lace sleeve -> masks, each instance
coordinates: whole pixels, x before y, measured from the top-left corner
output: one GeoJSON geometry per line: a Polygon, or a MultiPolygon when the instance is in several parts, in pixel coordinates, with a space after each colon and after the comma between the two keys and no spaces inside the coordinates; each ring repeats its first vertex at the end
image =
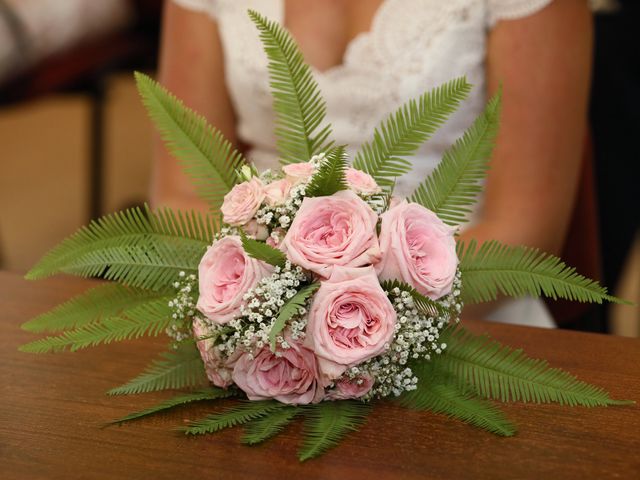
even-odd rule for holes
{"type": "Polygon", "coordinates": [[[186,9],[194,11],[206,13],[215,18],[216,10],[216,0],[170,0],[174,3],[186,9]]]}
{"type": "Polygon", "coordinates": [[[533,14],[540,10],[549,4],[553,0],[488,0],[487,5],[487,23],[490,28],[494,26],[499,20],[504,20],[515,19],[525,17],[533,14]]]}

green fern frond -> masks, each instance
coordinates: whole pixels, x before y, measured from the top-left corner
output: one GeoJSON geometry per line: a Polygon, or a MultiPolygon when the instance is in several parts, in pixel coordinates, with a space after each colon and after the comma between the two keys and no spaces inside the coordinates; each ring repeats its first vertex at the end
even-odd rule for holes
{"type": "Polygon", "coordinates": [[[151,392],[170,389],[191,388],[204,385],[208,382],[201,357],[194,343],[188,342],[177,345],[177,349],[162,353],[159,359],[154,360],[142,373],[125,384],[107,391],[108,395],[125,395],[151,392]]]}
{"type": "Polygon", "coordinates": [[[131,309],[125,315],[107,318],[99,322],[90,324],[68,331],[56,336],[51,336],[20,346],[19,351],[34,353],[42,353],[63,351],[67,350],[74,351],[100,344],[107,344],[112,342],[138,338],[142,336],[156,336],[164,331],[168,327],[171,317],[171,311],[164,300],[152,300],[146,303],[131,309]]]}
{"type": "Polygon", "coordinates": [[[476,337],[459,327],[448,339],[448,346],[444,354],[432,359],[438,369],[454,375],[460,386],[469,386],[482,397],[500,400],[504,402],[517,401],[540,403],[556,402],[573,406],[578,405],[590,407],[623,404],[628,403],[611,399],[608,393],[602,389],[581,381],[570,374],[558,368],[551,368],[546,361],[530,358],[520,349],[512,349],[484,335],[476,337]]]}
{"type": "Polygon", "coordinates": [[[447,310],[439,303],[421,294],[410,285],[404,282],[397,280],[388,280],[381,282],[381,287],[387,292],[391,292],[397,288],[401,291],[408,292],[411,296],[417,309],[423,313],[430,316],[438,316],[447,313],[447,310]]]}
{"type": "Polygon", "coordinates": [[[325,196],[332,195],[337,192],[348,188],[345,176],[346,175],[347,163],[346,151],[344,146],[334,147],[328,151],[325,158],[321,163],[316,173],[314,174],[306,188],[305,195],[310,197],[325,196]]]}
{"type": "Polygon", "coordinates": [[[253,258],[274,266],[283,267],[287,260],[286,255],[281,251],[261,241],[250,238],[241,230],[240,234],[243,248],[248,255],[253,258]]]}
{"type": "Polygon", "coordinates": [[[329,449],[335,447],[342,438],[350,432],[355,431],[363,424],[370,410],[370,405],[357,401],[344,400],[340,401],[326,401],[306,406],[304,410],[305,420],[305,436],[302,447],[298,453],[299,461],[305,461],[320,455],[329,449]]]}
{"type": "Polygon", "coordinates": [[[307,300],[319,287],[320,283],[313,283],[302,288],[290,299],[282,307],[269,333],[269,339],[272,353],[276,351],[276,339],[285,327],[287,321],[297,314],[301,308],[304,308],[307,300]]]}
{"type": "Polygon", "coordinates": [[[251,421],[245,425],[245,433],[241,441],[246,444],[253,445],[263,442],[275,436],[283,430],[294,418],[300,412],[299,408],[292,406],[287,406],[275,410],[266,415],[251,421]]]}
{"type": "Polygon", "coordinates": [[[200,196],[209,203],[212,210],[218,210],[226,193],[238,182],[237,170],[245,161],[242,156],[224,137],[221,132],[207,122],[205,118],[185,106],[184,103],[146,75],[136,72],[135,77],[138,89],[150,117],[158,129],[169,150],[182,164],[186,173],[193,181],[200,196]]]}
{"type": "Polygon", "coordinates": [[[233,395],[233,391],[212,387],[200,391],[178,395],[146,409],[129,414],[119,419],[109,422],[109,424],[121,424],[125,422],[138,419],[171,409],[175,407],[195,402],[225,398],[229,397],[233,395]]]}
{"type": "Polygon", "coordinates": [[[215,224],[209,216],[203,217],[195,212],[183,213],[165,209],[153,213],[146,206],[144,210],[136,208],[106,216],[82,228],[49,252],[27,275],[26,279],[38,279],[58,273],[67,273],[86,277],[97,276],[118,281],[128,286],[156,290],[164,289],[182,271],[194,274],[206,248],[211,242],[216,230],[215,224]]]}
{"type": "Polygon", "coordinates": [[[116,283],[107,283],[91,289],[58,306],[53,309],[30,320],[21,326],[24,330],[36,333],[49,332],[53,333],[72,328],[76,328],[110,317],[118,315],[122,312],[154,299],[163,299],[168,301],[174,296],[161,292],[149,291],[141,289],[125,287],[116,283]]]}
{"type": "Polygon", "coordinates": [[[596,282],[576,273],[575,269],[567,266],[558,258],[535,249],[521,246],[507,246],[494,241],[485,242],[476,251],[476,242],[472,240],[466,248],[463,242],[458,242],[457,249],[462,274],[463,300],[469,303],[487,302],[497,298],[498,293],[515,297],[530,295],[536,297],[543,295],[554,298],[600,303],[607,301],[621,303],[625,302],[607,294],[607,290],[596,282]]]}
{"type": "Polygon", "coordinates": [[[249,16],[260,32],[260,37],[269,61],[270,83],[274,99],[273,105],[276,116],[276,129],[277,145],[283,164],[307,161],[314,155],[327,150],[330,146],[327,140],[331,132],[331,126],[327,125],[316,131],[324,119],[326,107],[310,68],[304,61],[302,54],[295,42],[287,31],[276,22],[270,21],[257,12],[249,9],[249,16]]]}
{"type": "Polygon", "coordinates": [[[413,368],[418,378],[417,389],[405,393],[399,400],[402,405],[409,408],[420,410],[428,410],[446,415],[502,436],[512,436],[516,431],[515,427],[507,420],[502,412],[494,405],[486,401],[477,398],[470,392],[456,385],[450,377],[435,374],[433,367],[427,362],[423,362],[413,368]]]}
{"type": "Polygon", "coordinates": [[[279,409],[286,407],[286,405],[275,401],[245,401],[220,413],[209,415],[202,419],[192,422],[183,430],[185,434],[192,435],[214,433],[224,429],[243,424],[269,414],[279,409]]]}
{"type": "Polygon", "coordinates": [[[464,134],[452,147],[445,152],[443,159],[432,173],[416,190],[410,197],[410,201],[420,204],[437,214],[439,218],[449,225],[457,225],[463,223],[471,211],[470,207],[475,203],[477,196],[482,190],[481,182],[487,173],[495,139],[499,125],[501,93],[500,92],[488,102],[485,110],[464,134]]]}
{"type": "Polygon", "coordinates": [[[374,132],[373,140],[364,144],[357,153],[353,164],[354,168],[364,171],[372,176],[378,184],[387,190],[392,186],[395,178],[411,171],[412,163],[404,157],[411,157],[419,147],[432,136],[435,132],[457,108],[460,102],[465,99],[471,87],[463,76],[440,86],[424,94],[416,100],[411,100],[392,114],[378,126],[374,132]]]}

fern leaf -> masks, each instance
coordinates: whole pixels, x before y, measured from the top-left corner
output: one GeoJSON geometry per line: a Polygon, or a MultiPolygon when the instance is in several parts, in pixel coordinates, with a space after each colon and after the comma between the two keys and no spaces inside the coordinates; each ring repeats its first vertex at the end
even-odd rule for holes
{"type": "Polygon", "coordinates": [[[224,429],[243,424],[269,414],[281,408],[283,408],[287,405],[274,401],[250,401],[243,402],[220,413],[210,415],[204,418],[190,423],[188,427],[184,429],[185,434],[191,435],[211,433],[214,433],[224,429]]]}
{"type": "Polygon", "coordinates": [[[287,260],[286,255],[281,251],[263,242],[247,237],[243,231],[240,231],[240,234],[243,248],[247,254],[253,258],[274,266],[283,267],[287,260]]]}
{"type": "Polygon", "coordinates": [[[233,395],[233,391],[211,387],[200,391],[183,394],[171,398],[149,408],[129,414],[119,419],[109,422],[111,424],[121,424],[125,422],[135,420],[174,408],[175,407],[194,402],[219,399],[229,397],[233,395]]]}
{"type": "Polygon", "coordinates": [[[245,161],[240,153],[223,137],[222,133],[208,123],[205,118],[188,108],[178,99],[146,75],[136,72],[135,77],[138,89],[150,117],[154,122],[169,150],[182,164],[187,175],[191,177],[200,196],[210,204],[212,210],[218,210],[222,203],[224,195],[238,182],[237,171],[245,161]]]}
{"type": "Polygon", "coordinates": [[[421,365],[413,368],[418,377],[417,389],[405,393],[399,400],[402,405],[409,408],[420,410],[427,410],[453,417],[501,436],[512,436],[516,431],[515,427],[508,421],[497,407],[481,399],[475,398],[473,394],[458,386],[449,378],[434,374],[432,366],[423,361],[421,365]]]}
{"type": "Polygon", "coordinates": [[[343,401],[327,401],[307,406],[304,411],[305,419],[305,436],[303,444],[298,454],[300,461],[305,461],[321,454],[333,447],[347,434],[358,429],[364,422],[370,410],[370,405],[357,401],[341,400],[343,401]]]}
{"type": "Polygon", "coordinates": [[[485,110],[464,134],[450,149],[445,152],[443,159],[432,173],[416,190],[410,197],[410,201],[420,204],[437,214],[439,218],[449,225],[457,225],[464,222],[471,211],[470,207],[475,203],[477,195],[482,191],[481,182],[487,173],[495,139],[499,126],[500,106],[501,94],[499,93],[489,101],[485,110]]]}
{"type": "Polygon", "coordinates": [[[22,325],[24,330],[36,333],[47,332],[57,332],[72,328],[77,328],[102,319],[117,315],[124,311],[154,299],[162,299],[169,301],[173,296],[165,293],[125,287],[115,283],[106,283],[81,294],[47,312],[32,319],[22,325]]]}
{"type": "Polygon", "coordinates": [[[391,292],[397,288],[401,291],[408,292],[411,296],[417,309],[421,311],[424,314],[435,317],[449,313],[441,304],[421,294],[410,285],[404,282],[397,280],[389,280],[381,282],[381,287],[387,292],[391,292]]]}
{"type": "Polygon", "coordinates": [[[305,193],[308,197],[327,196],[332,195],[337,192],[348,188],[345,177],[347,165],[345,146],[339,146],[329,150],[325,158],[321,163],[316,173],[314,174],[306,188],[305,193]]]}
{"type": "Polygon", "coordinates": [[[455,111],[461,101],[465,99],[470,89],[470,84],[462,77],[444,84],[424,94],[418,99],[409,101],[392,114],[378,126],[374,132],[372,141],[365,143],[357,153],[353,164],[354,168],[364,171],[372,176],[380,186],[388,190],[393,184],[395,178],[411,171],[411,162],[404,157],[410,157],[446,121],[447,117],[455,111]]]}
{"type": "Polygon", "coordinates": [[[292,406],[286,406],[275,410],[266,415],[251,421],[245,425],[245,434],[242,439],[242,443],[253,445],[263,442],[275,436],[283,430],[294,418],[300,411],[300,409],[292,406]]]}
{"type": "Polygon", "coordinates": [[[307,300],[319,287],[320,283],[312,283],[312,284],[305,286],[283,305],[269,333],[269,338],[271,349],[274,353],[276,349],[276,341],[277,337],[285,327],[287,321],[297,314],[302,307],[303,309],[307,300]]]}
{"type": "Polygon", "coordinates": [[[50,251],[27,275],[26,279],[38,279],[58,273],[67,273],[85,277],[96,276],[114,280],[129,286],[155,290],[164,289],[180,272],[195,273],[200,260],[206,248],[211,242],[216,230],[213,220],[193,212],[182,214],[166,209],[156,212],[136,208],[106,216],[84,227],[50,251]]]}
{"type": "Polygon", "coordinates": [[[515,401],[542,403],[556,402],[573,406],[578,405],[590,407],[623,404],[628,402],[614,400],[602,389],[581,381],[570,374],[558,368],[551,368],[546,361],[533,359],[525,355],[523,351],[504,346],[486,336],[474,336],[460,327],[449,337],[447,351],[433,360],[439,369],[455,376],[460,386],[469,386],[482,397],[500,400],[504,402],[515,401]]]}
{"type": "Polygon", "coordinates": [[[74,351],[100,344],[107,344],[112,342],[138,338],[142,336],[156,336],[164,331],[170,323],[171,311],[164,300],[153,300],[127,311],[126,315],[112,317],[68,331],[56,336],[51,336],[20,346],[19,351],[34,353],[42,353],[63,351],[67,350],[74,351]]]}
{"type": "Polygon", "coordinates": [[[273,105],[276,116],[276,129],[277,145],[283,164],[307,161],[314,155],[328,149],[330,145],[327,140],[331,132],[329,124],[316,131],[324,119],[326,107],[310,68],[304,61],[302,54],[295,42],[287,31],[276,22],[270,21],[257,12],[250,9],[249,16],[257,27],[269,62],[270,83],[274,99],[273,105]]]}
{"type": "Polygon", "coordinates": [[[486,302],[497,298],[498,293],[514,297],[529,295],[536,297],[543,295],[554,298],[601,303],[605,300],[618,303],[626,303],[608,295],[606,289],[596,282],[576,273],[575,269],[568,267],[558,258],[528,247],[503,245],[495,241],[486,242],[476,251],[476,241],[471,241],[467,247],[460,241],[457,246],[463,283],[463,301],[470,303],[486,302]]]}
{"type": "Polygon", "coordinates": [[[159,359],[154,360],[145,370],[142,374],[134,378],[125,384],[107,391],[108,395],[126,395],[150,392],[170,389],[191,388],[208,384],[203,362],[198,351],[193,343],[185,343],[179,345],[177,349],[162,353],[159,359]]]}

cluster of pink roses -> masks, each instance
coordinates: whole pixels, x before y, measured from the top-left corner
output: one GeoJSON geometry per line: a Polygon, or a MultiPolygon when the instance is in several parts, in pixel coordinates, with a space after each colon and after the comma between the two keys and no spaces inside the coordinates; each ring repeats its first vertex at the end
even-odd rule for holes
{"type": "MultiPolygon", "coordinates": [[[[331,196],[305,197],[284,236],[275,246],[285,253],[290,262],[308,271],[320,284],[309,305],[304,339],[294,339],[284,330],[285,348],[280,344],[274,353],[267,345],[223,355],[212,340],[200,340],[198,344],[210,380],[217,386],[226,387],[234,383],[252,400],[273,398],[285,403],[300,404],[318,402],[324,399],[360,398],[370,390],[375,380],[366,371],[355,377],[345,377],[345,371],[385,352],[393,341],[397,318],[397,313],[379,281],[398,280],[408,283],[422,294],[435,300],[450,293],[458,265],[452,229],[444,224],[434,213],[417,204],[396,200],[387,211],[378,216],[365,200],[367,196],[380,191],[374,180],[364,172],[349,168],[346,179],[351,190],[340,191],[331,196]]],[[[212,325],[225,325],[239,315],[248,293],[273,272],[273,267],[247,255],[237,234],[218,239],[208,250],[199,265],[199,296],[197,308],[212,325]]],[[[225,198],[222,208],[225,223],[242,229],[263,241],[270,233],[264,225],[256,226],[255,214],[262,205],[274,206],[285,202],[293,185],[308,181],[315,170],[311,162],[284,166],[285,177],[266,184],[256,177],[236,186],[225,198]]],[[[194,335],[200,338],[205,330],[201,321],[195,321],[194,335]]]]}

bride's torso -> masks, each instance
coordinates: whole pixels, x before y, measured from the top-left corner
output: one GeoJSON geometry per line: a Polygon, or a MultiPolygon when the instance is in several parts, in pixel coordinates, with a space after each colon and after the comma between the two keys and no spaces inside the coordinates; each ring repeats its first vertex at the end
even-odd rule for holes
{"type": "MultiPolygon", "coordinates": [[[[485,100],[485,64],[487,31],[498,19],[525,17],[545,6],[550,0],[366,0],[368,10],[353,31],[347,32],[346,39],[332,45],[333,49],[315,58],[302,40],[302,50],[313,67],[313,72],[327,105],[326,121],[332,124],[335,143],[349,145],[351,155],[364,142],[371,138],[374,129],[386,116],[408,100],[419,96],[424,92],[463,74],[474,87],[468,98],[440,130],[413,156],[413,171],[397,180],[395,192],[401,196],[408,196],[423,179],[437,166],[445,149],[451,146],[482,110],[485,100]]],[[[251,8],[286,26],[291,22],[294,36],[299,39],[298,27],[292,18],[286,18],[290,10],[283,0],[173,0],[183,6],[205,11],[216,19],[224,50],[226,82],[236,114],[238,138],[251,146],[249,156],[260,170],[278,166],[275,138],[273,134],[274,118],[266,58],[255,27],[247,15],[247,9],[251,8]]],[[[553,322],[540,302],[523,299],[510,302],[494,313],[493,319],[539,326],[552,326],[553,322]]]]}

